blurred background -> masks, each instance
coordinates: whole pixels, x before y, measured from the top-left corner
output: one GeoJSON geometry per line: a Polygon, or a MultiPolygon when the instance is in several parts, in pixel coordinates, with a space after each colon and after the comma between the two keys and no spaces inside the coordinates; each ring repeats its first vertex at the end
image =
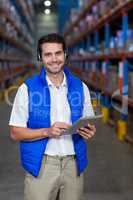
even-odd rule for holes
{"type": "Polygon", "coordinates": [[[67,45],[68,58],[67,63],[72,72],[79,77],[86,83],[90,90],[93,107],[96,114],[102,111],[103,117],[97,125],[97,132],[95,138],[88,142],[88,148],[89,166],[85,173],[85,177],[84,194],[82,199],[86,200],[90,199],[97,200],[131,200],[133,192],[133,0],[127,0],[58,0],[0,0],[0,123],[0,199],[14,200],[23,199],[23,186],[24,172],[21,166],[18,153],[19,149],[17,143],[12,141],[9,136],[9,129],[8,124],[14,96],[19,86],[23,83],[25,79],[38,72],[43,63],[38,62],[36,49],[38,39],[43,35],[54,32],[59,33],[65,37],[67,45]]]}

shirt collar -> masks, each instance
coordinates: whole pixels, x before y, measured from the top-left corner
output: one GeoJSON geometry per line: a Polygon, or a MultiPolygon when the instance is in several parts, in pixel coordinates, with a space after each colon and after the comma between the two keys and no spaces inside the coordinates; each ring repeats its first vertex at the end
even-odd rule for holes
{"type": "MultiPolygon", "coordinates": [[[[64,78],[63,76],[63,80],[60,86],[62,87],[66,87],[67,85],[66,76],[64,72],[63,71],[64,78]]],[[[53,84],[47,75],[46,74],[46,79],[49,87],[54,86],[53,84]]]]}

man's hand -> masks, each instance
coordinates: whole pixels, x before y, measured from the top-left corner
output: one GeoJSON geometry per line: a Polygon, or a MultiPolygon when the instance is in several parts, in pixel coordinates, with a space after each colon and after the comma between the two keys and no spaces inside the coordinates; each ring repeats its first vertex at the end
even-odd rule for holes
{"type": "Polygon", "coordinates": [[[71,127],[70,126],[70,125],[66,123],[62,122],[55,122],[51,127],[47,129],[47,133],[48,137],[59,137],[62,133],[63,131],[71,127]]]}
{"type": "Polygon", "coordinates": [[[88,126],[84,127],[81,128],[76,131],[84,138],[88,140],[89,140],[95,135],[96,129],[94,125],[88,124],[88,126]]]}

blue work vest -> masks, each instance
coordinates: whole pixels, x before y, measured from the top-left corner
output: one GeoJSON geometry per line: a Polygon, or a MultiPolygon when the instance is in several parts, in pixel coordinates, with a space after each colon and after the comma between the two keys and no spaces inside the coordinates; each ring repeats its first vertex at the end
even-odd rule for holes
{"type": "MultiPolygon", "coordinates": [[[[29,118],[27,123],[27,127],[32,129],[47,128],[51,127],[50,116],[50,93],[48,85],[46,79],[46,72],[44,66],[39,75],[36,75],[26,80],[25,83],[28,89],[29,107],[29,118]]],[[[48,142],[49,138],[42,139],[31,141],[20,141],[20,147],[21,161],[23,168],[34,176],[37,177],[39,174],[43,157],[45,153],[46,146],[48,142]]],[[[67,97],[71,112],[71,119],[73,124],[77,120],[82,116],[83,109],[84,97],[82,81],[70,73],[67,67],[64,67],[64,72],[66,76],[68,91],[67,97]]],[[[86,141],[78,134],[73,134],[72,137],[76,158],[77,168],[78,174],[82,173],[87,166],[88,162],[87,157],[87,152],[86,141]]]]}

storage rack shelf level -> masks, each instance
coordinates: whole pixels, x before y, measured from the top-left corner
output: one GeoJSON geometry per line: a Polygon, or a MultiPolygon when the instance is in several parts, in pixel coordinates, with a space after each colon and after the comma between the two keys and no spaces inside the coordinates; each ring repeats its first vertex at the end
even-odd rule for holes
{"type": "Polygon", "coordinates": [[[1,28],[0,31],[0,38],[8,42],[13,45],[17,48],[18,48],[23,51],[29,54],[31,54],[31,50],[30,47],[25,44],[23,44],[23,43],[16,40],[15,38],[11,37],[10,37],[5,33],[4,32],[1,28]]]}
{"type": "Polygon", "coordinates": [[[18,34],[24,38],[25,42],[28,42],[30,45],[31,43],[27,37],[21,30],[17,25],[10,17],[7,11],[2,8],[0,8],[0,17],[3,16],[4,16],[7,22],[8,22],[14,27],[18,34]]]}
{"type": "Polygon", "coordinates": [[[2,84],[4,82],[19,76],[20,75],[24,75],[27,71],[28,73],[27,64],[26,66],[22,65],[24,66],[15,67],[14,69],[10,69],[9,71],[5,70],[0,71],[0,84],[2,84]]]}
{"type": "MultiPolygon", "coordinates": [[[[72,71],[78,76],[80,76],[83,81],[89,86],[93,89],[98,91],[101,92],[103,93],[101,94],[107,95],[111,97],[113,93],[113,91],[105,90],[98,85],[94,82],[93,81],[88,79],[88,75],[86,75],[90,73],[86,71],[85,72],[79,69],[78,70],[72,66],[70,65],[72,71]]],[[[122,96],[118,95],[118,96],[113,97],[113,99],[121,103],[122,101],[122,96]]],[[[131,108],[133,108],[133,99],[129,98],[128,99],[128,106],[131,108]]]]}
{"type": "Polygon", "coordinates": [[[90,53],[85,53],[85,55],[77,55],[71,56],[71,61],[86,61],[101,60],[110,60],[115,59],[119,60],[128,59],[132,59],[133,57],[133,52],[123,52],[119,53],[112,53],[108,54],[92,55],[88,54],[90,53]]]}
{"type": "Polygon", "coordinates": [[[20,6],[21,7],[23,16],[27,18],[26,19],[28,23],[30,30],[33,31],[34,27],[31,16],[30,15],[28,11],[28,7],[26,2],[25,1],[17,0],[17,2],[20,6]]]}
{"type": "Polygon", "coordinates": [[[90,10],[93,5],[98,1],[96,0],[91,0],[89,4],[88,2],[88,5],[84,7],[80,13],[79,14],[79,15],[75,21],[69,25],[69,26],[66,30],[64,34],[66,37],[67,35],[68,34],[72,31],[75,26],[77,26],[80,20],[83,19],[90,10]]]}
{"type": "Polygon", "coordinates": [[[23,61],[21,57],[16,57],[16,55],[14,54],[10,54],[6,55],[8,54],[2,55],[0,53],[0,61],[6,61],[19,62],[21,63],[22,62],[28,63],[28,59],[23,59],[23,61]]]}

